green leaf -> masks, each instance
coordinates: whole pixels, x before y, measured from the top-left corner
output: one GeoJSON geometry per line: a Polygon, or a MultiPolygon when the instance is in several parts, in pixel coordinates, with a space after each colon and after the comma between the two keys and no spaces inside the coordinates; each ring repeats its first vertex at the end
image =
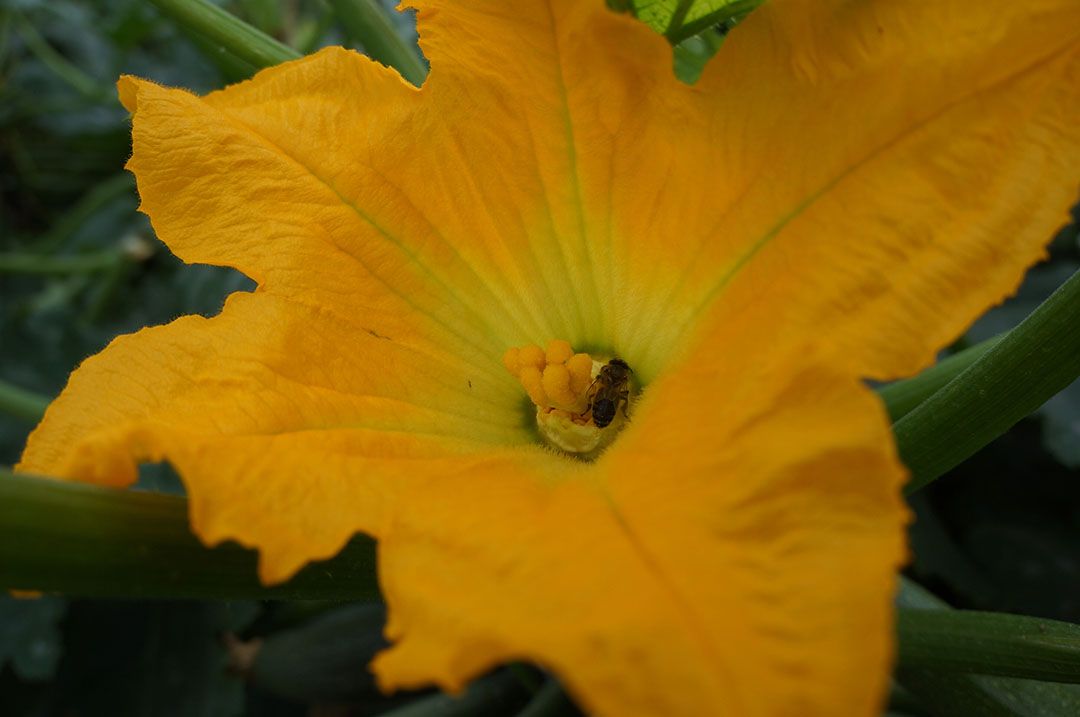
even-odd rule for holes
{"type": "Polygon", "coordinates": [[[183,27],[202,36],[215,43],[228,52],[258,68],[268,67],[299,58],[299,53],[206,0],[150,0],[153,4],[183,27]]]}
{"type": "Polygon", "coordinates": [[[12,474],[0,469],[0,589],[38,590],[88,596],[219,598],[279,598],[378,599],[373,541],[357,537],[333,560],[311,564],[286,584],[262,587],[255,576],[256,553],[230,544],[208,550],[188,532],[187,501],[180,497],[111,489],[12,474]]]}
{"type": "Polygon", "coordinates": [[[335,12],[350,40],[357,41],[372,58],[397,69],[405,79],[418,87],[427,75],[427,68],[421,59],[417,48],[406,43],[397,32],[385,9],[377,0],[330,0],[335,12]]]}
{"type": "Polygon", "coordinates": [[[759,5],[764,0],[633,0],[632,6],[636,16],[664,35],[674,44],[678,43],[711,27],[742,18],[759,5]]]}
{"type": "Polygon", "coordinates": [[[894,432],[902,459],[913,475],[906,491],[911,492],[934,480],[1000,435],[1074,381],[1080,374],[1080,275],[1078,271],[1018,326],[954,379],[894,425],[894,432]]]}
{"type": "MultiPolygon", "coordinates": [[[[945,672],[900,664],[894,677],[901,686],[916,696],[927,710],[936,717],[954,717],[958,715],[978,717],[1073,717],[1080,712],[1080,686],[1034,681],[1034,680],[945,672]]],[[[901,577],[901,587],[897,601],[899,608],[946,611],[951,609],[948,605],[911,581],[901,577]]]]}

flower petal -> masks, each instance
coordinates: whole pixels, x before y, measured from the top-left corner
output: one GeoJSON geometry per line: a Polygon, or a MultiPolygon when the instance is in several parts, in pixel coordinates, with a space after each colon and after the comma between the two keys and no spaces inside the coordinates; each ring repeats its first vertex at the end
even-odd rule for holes
{"type": "MultiPolygon", "coordinates": [[[[908,8],[907,4],[785,1],[768,4],[735,29],[697,87],[685,87],[671,77],[669,50],[657,35],[596,3],[544,0],[517,3],[477,2],[458,7],[440,0],[416,0],[421,41],[434,66],[424,91],[434,112],[427,128],[443,154],[411,164],[416,182],[431,176],[454,207],[481,199],[510,252],[522,258],[518,273],[503,271],[509,282],[554,314],[533,342],[554,335],[630,357],[639,377],[648,384],[689,336],[682,331],[715,306],[735,342],[755,328],[793,341],[831,325],[838,357],[865,373],[886,378],[915,371],[987,307],[1013,289],[1074,201],[1077,155],[1076,4],[1067,0],[1042,0],[1034,4],[949,2],[908,8]],[[466,161],[482,151],[484,163],[466,161]]],[[[452,235],[487,245],[486,228],[468,234],[460,216],[433,207],[429,214],[452,235]]]]}
{"type": "Polygon", "coordinates": [[[688,320],[711,307],[730,342],[797,340],[808,333],[823,336],[834,348],[835,357],[863,375],[890,378],[916,371],[985,309],[1016,289],[1024,270],[1043,255],[1045,245],[1076,200],[1080,142],[1080,4],[1070,0],[910,3],[791,0],[766,4],[733,31],[695,89],[710,108],[714,152],[707,158],[724,178],[713,185],[709,229],[682,242],[680,252],[695,262],[670,301],[653,307],[651,316],[688,320]]]}
{"type": "MultiPolygon", "coordinates": [[[[768,363],[693,361],[658,382],[638,406],[631,425],[599,462],[555,481],[480,475],[455,482],[427,481],[402,499],[410,508],[397,515],[380,540],[380,580],[391,607],[390,637],[399,641],[374,664],[383,684],[414,687],[435,676],[450,689],[498,661],[527,657],[554,669],[590,713],[606,715],[697,715],[721,708],[738,715],[872,715],[880,707],[891,658],[891,604],[896,568],[904,554],[902,525],[907,516],[898,492],[903,473],[890,444],[888,422],[879,401],[860,383],[836,371],[803,361],[817,349],[809,347],[768,363]]],[[[723,348],[712,342],[699,347],[701,357],[723,348]]]]}
{"type": "MultiPolygon", "coordinates": [[[[438,155],[418,154],[410,166],[416,182],[428,182],[446,201],[429,208],[438,226],[467,245],[505,246],[518,263],[517,272],[504,271],[512,285],[538,305],[540,333],[527,341],[544,345],[549,338],[567,339],[576,347],[592,347],[618,354],[645,333],[663,343],[678,336],[681,326],[659,321],[644,325],[637,319],[660,288],[679,278],[666,250],[668,237],[691,231],[710,180],[698,160],[709,139],[687,128],[703,125],[704,114],[687,88],[673,77],[668,43],[632,17],[611,13],[601,1],[531,0],[509,4],[495,0],[455,3],[439,0],[416,0],[421,45],[433,66],[423,90],[432,117],[425,131],[438,155]],[[473,206],[477,211],[463,215],[459,206],[473,206]],[[682,192],[684,186],[702,187],[701,191],[682,192]]],[[[648,377],[655,373],[648,366],[634,366],[648,377]]]]}
{"type": "Polygon", "coordinates": [[[313,56],[259,73],[256,79],[203,98],[127,76],[120,81],[121,98],[133,113],[134,154],[128,166],[137,176],[143,210],[149,214],[159,236],[185,261],[235,266],[258,282],[261,289],[353,316],[362,316],[376,333],[418,340],[421,333],[442,346],[454,345],[471,358],[496,370],[501,352],[518,338],[512,320],[506,320],[505,300],[491,291],[500,285],[498,274],[481,278],[433,228],[420,203],[407,199],[389,171],[407,161],[415,129],[411,125],[417,92],[390,71],[352,52],[330,47],[313,56]],[[406,328],[402,317],[420,318],[406,328]]]}
{"type": "Polygon", "coordinates": [[[822,360],[822,346],[814,344],[765,357],[727,351],[724,337],[710,336],[685,364],[650,388],[625,435],[601,463],[609,475],[608,491],[626,526],[694,620],[701,640],[710,645],[723,689],[716,697],[734,714],[869,715],[880,712],[893,654],[892,629],[896,570],[905,558],[903,527],[908,515],[898,489],[907,476],[893,449],[888,418],[878,398],[860,382],[822,360]]]}
{"type": "Polygon", "coordinates": [[[208,544],[231,538],[262,549],[262,578],[280,582],[309,560],[332,555],[358,530],[374,533],[393,502],[396,475],[454,474],[466,454],[527,442],[516,387],[495,380],[450,354],[425,354],[391,337],[370,335],[360,320],[353,320],[265,293],[233,295],[221,315],[209,320],[193,316],[118,339],[78,369],[30,439],[18,470],[123,486],[134,481],[136,462],[168,460],[178,468],[191,496],[195,532],[208,544]]]}

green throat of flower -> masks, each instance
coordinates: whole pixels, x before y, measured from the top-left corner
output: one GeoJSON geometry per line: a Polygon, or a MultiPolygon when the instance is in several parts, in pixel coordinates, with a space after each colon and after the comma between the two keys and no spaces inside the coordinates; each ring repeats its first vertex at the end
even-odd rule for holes
{"type": "Polygon", "coordinates": [[[519,381],[535,407],[538,432],[548,445],[580,459],[591,460],[612,442],[626,422],[631,401],[631,367],[619,358],[600,360],[586,353],[575,353],[568,341],[552,339],[545,350],[536,345],[510,348],[503,356],[504,365],[519,381]]]}

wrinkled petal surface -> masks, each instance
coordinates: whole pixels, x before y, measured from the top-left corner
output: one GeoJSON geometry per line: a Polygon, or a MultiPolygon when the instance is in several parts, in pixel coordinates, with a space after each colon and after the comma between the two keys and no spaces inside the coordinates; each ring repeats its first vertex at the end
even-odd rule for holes
{"type": "Polygon", "coordinates": [[[767,3],[733,33],[695,88],[711,106],[709,126],[724,180],[711,186],[714,211],[701,213],[707,224],[674,253],[698,256],[669,305],[693,304],[718,311],[717,321],[733,340],[743,341],[753,325],[763,341],[812,333],[835,348],[835,360],[849,362],[860,375],[886,379],[909,374],[930,363],[937,351],[961,333],[981,311],[1015,291],[1026,268],[1044,256],[1047,239],[1068,220],[1068,208],[1077,200],[1080,157],[1080,3],[1052,0],[1024,3],[799,2],[767,3]]]}
{"type": "Polygon", "coordinates": [[[115,485],[131,483],[137,461],[169,460],[191,493],[194,530],[209,543],[232,538],[260,549],[263,579],[284,580],[308,560],[331,555],[357,530],[376,536],[394,646],[374,663],[385,687],[438,683],[453,688],[505,659],[532,659],[554,670],[588,710],[601,715],[871,715],[879,709],[891,655],[893,573],[903,557],[901,478],[885,414],[861,379],[913,373],[987,307],[1013,289],[1075,200],[1080,151],[1080,6],[1070,0],[1024,2],[777,1],[759,10],[733,32],[696,87],[676,82],[664,40],[599,2],[417,0],[420,35],[433,70],[421,91],[357,54],[330,48],[204,98],[125,77],[119,90],[134,117],[132,169],[156,232],[183,260],[236,267],[259,282],[254,294],[233,295],[218,318],[186,318],[121,339],[80,367],[31,439],[20,469],[115,485]],[[499,363],[507,347],[553,340],[626,358],[646,387],[627,429],[596,463],[581,464],[536,446],[523,393],[499,363]]]}
{"type": "MultiPolygon", "coordinates": [[[[851,378],[818,366],[804,367],[805,351],[753,369],[734,362],[691,362],[663,379],[640,405],[629,428],[597,464],[549,484],[495,477],[464,486],[432,481],[415,494],[381,543],[381,583],[391,606],[390,637],[401,642],[375,662],[376,673],[391,686],[420,685],[435,675],[448,688],[498,661],[526,657],[553,668],[592,713],[610,715],[671,715],[874,714],[878,710],[891,659],[891,609],[895,571],[903,556],[902,524],[906,514],[898,494],[903,472],[893,453],[883,409],[873,394],[851,378]]],[[[712,341],[698,349],[719,351],[712,341]]]]}

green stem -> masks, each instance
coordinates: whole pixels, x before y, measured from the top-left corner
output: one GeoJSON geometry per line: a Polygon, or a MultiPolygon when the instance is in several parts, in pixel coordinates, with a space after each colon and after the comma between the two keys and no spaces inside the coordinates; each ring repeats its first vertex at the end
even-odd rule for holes
{"type": "Polygon", "coordinates": [[[206,0],[150,0],[153,4],[179,24],[217,44],[233,55],[259,68],[268,67],[299,58],[299,53],[206,0]]]}
{"type": "Polygon", "coordinates": [[[104,251],[91,254],[68,256],[55,256],[13,253],[0,254],[0,274],[5,273],[34,274],[38,275],[94,273],[111,269],[123,260],[123,255],[115,251],[104,251]]]}
{"type": "Polygon", "coordinates": [[[402,76],[414,85],[419,86],[426,76],[427,70],[416,48],[408,44],[399,36],[385,10],[377,0],[330,0],[335,12],[349,38],[359,43],[371,57],[398,70],[402,76]]]}
{"type": "Polygon", "coordinates": [[[1046,681],[1080,683],[1080,626],[1068,623],[1019,615],[957,610],[902,609],[898,611],[899,663],[904,667],[1028,678],[1046,681]]]}
{"type": "Polygon", "coordinates": [[[1002,337],[998,336],[986,340],[949,356],[921,373],[911,378],[895,382],[878,389],[879,396],[883,399],[892,421],[895,422],[899,420],[944,386],[999,342],[1002,337]]]}
{"type": "Polygon", "coordinates": [[[341,599],[378,598],[373,541],[358,537],[333,559],[309,565],[285,585],[260,586],[255,573],[256,553],[230,543],[208,550],[189,533],[186,499],[139,491],[123,491],[12,474],[0,469],[0,588],[37,590],[87,596],[252,599],[334,598],[341,599]]]}
{"type": "Polygon", "coordinates": [[[913,476],[906,488],[908,493],[919,489],[951,469],[1028,415],[1080,376],[1080,272],[1077,272],[1029,316],[956,377],[896,423],[894,431],[901,457],[913,476]]]}
{"type": "MultiPolygon", "coordinates": [[[[909,647],[904,647],[905,635],[900,633],[901,660],[895,675],[896,681],[915,696],[934,715],[984,715],[998,717],[1070,717],[1080,713],[1080,692],[1074,686],[991,675],[970,674],[933,669],[919,665],[906,664],[903,660],[904,651],[919,651],[919,647],[910,644],[912,637],[908,636],[909,647]]],[[[902,614],[908,610],[931,611],[951,617],[956,614],[948,605],[915,583],[902,577],[897,602],[902,614]]],[[[978,650],[965,640],[960,650],[968,667],[978,658],[978,650]]],[[[1019,661],[992,651],[988,661],[1000,667],[1003,661],[1019,661]]],[[[948,653],[952,648],[940,637],[936,649],[948,653]]]]}
{"type": "Polygon", "coordinates": [[[184,36],[195,46],[197,50],[217,68],[221,80],[226,84],[230,84],[242,81],[251,77],[257,72],[259,68],[233,54],[221,45],[194,31],[189,28],[182,27],[181,30],[184,36]]]}
{"type": "Polygon", "coordinates": [[[49,403],[48,398],[1,380],[0,381],[0,412],[14,417],[30,424],[35,424],[40,421],[49,403]]]}

